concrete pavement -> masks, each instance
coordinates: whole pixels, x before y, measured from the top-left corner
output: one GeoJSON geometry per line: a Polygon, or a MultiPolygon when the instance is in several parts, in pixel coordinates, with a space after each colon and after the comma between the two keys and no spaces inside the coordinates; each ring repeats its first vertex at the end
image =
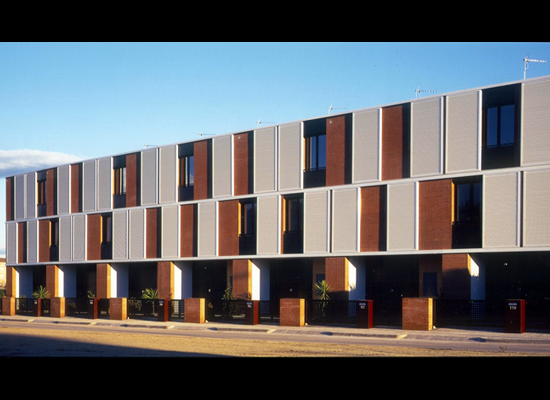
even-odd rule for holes
{"type": "Polygon", "coordinates": [[[473,330],[469,328],[435,328],[429,331],[405,330],[395,327],[377,327],[368,329],[351,326],[316,325],[308,325],[301,327],[281,326],[277,323],[262,323],[254,325],[247,325],[243,323],[207,322],[200,324],[175,321],[162,322],[151,319],[132,319],[122,320],[73,318],[69,317],[60,318],[17,316],[0,316],[0,322],[23,322],[31,324],[68,324],[86,326],[132,328],[171,329],[180,330],[195,330],[199,329],[223,331],[237,331],[269,334],[270,333],[353,336],[358,337],[393,339],[423,340],[446,341],[470,341],[506,343],[550,344],[550,331],[527,331],[523,333],[505,333],[503,329],[496,329],[486,328],[473,330]]]}

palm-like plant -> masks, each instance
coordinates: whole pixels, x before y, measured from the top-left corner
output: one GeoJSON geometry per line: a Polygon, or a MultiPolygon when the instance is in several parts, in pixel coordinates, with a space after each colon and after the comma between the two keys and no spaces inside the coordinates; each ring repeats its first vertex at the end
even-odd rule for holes
{"type": "Polygon", "coordinates": [[[330,300],[329,293],[332,289],[330,285],[324,280],[321,281],[319,281],[314,284],[314,290],[316,295],[319,296],[320,300],[330,300]]]}
{"type": "Polygon", "coordinates": [[[33,292],[33,297],[36,298],[42,299],[49,298],[50,296],[50,294],[41,284],[35,292],[33,292]]]}

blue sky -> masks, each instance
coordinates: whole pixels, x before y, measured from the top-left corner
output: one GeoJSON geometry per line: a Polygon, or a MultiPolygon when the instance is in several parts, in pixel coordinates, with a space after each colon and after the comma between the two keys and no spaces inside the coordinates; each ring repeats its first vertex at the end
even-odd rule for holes
{"type": "MultiPolygon", "coordinates": [[[[0,224],[5,223],[5,176],[89,158],[141,150],[146,145],[160,145],[196,139],[199,134],[221,134],[254,129],[261,120],[263,124],[280,123],[326,115],[331,104],[339,112],[415,99],[415,89],[434,90],[439,94],[523,79],[523,58],[542,59],[548,63],[529,63],[527,78],[550,75],[550,43],[537,42],[487,43],[388,43],[321,43],[30,43],[2,42],[0,48],[0,224]]],[[[0,257],[4,252],[4,227],[0,231],[0,257]]]]}

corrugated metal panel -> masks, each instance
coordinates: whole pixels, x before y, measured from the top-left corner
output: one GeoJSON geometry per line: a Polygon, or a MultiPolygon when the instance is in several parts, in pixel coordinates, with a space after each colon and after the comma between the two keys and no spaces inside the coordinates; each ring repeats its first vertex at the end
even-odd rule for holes
{"type": "Polygon", "coordinates": [[[59,217],[59,261],[72,261],[72,232],[71,217],[59,217]]]}
{"type": "Polygon", "coordinates": [[[279,164],[278,162],[279,170],[278,174],[279,180],[279,190],[283,190],[298,189],[302,188],[302,177],[303,173],[302,156],[302,138],[301,123],[281,126],[279,128],[279,164]]]}
{"type": "Polygon", "coordinates": [[[26,175],[26,218],[34,218],[36,215],[36,207],[37,203],[36,196],[36,172],[28,173],[26,175]]]}
{"type": "Polygon", "coordinates": [[[58,203],[58,214],[61,215],[68,214],[70,211],[70,165],[58,167],[57,175],[58,189],[57,195],[58,203]]]}
{"type": "Polygon", "coordinates": [[[178,213],[178,206],[171,206],[167,207],[162,207],[162,252],[161,256],[164,258],[174,258],[178,257],[178,220],[179,222],[178,213]]]}
{"type": "Polygon", "coordinates": [[[27,263],[36,263],[38,260],[38,220],[31,220],[27,222],[27,263]]]}
{"type": "Polygon", "coordinates": [[[90,160],[83,162],[83,212],[95,211],[96,207],[96,164],[95,160],[90,160]]]}
{"type": "Polygon", "coordinates": [[[113,173],[112,162],[112,157],[104,158],[98,160],[98,210],[110,210],[112,207],[112,177],[113,173]]]}
{"type": "Polygon", "coordinates": [[[416,196],[416,183],[406,183],[408,184],[389,185],[387,199],[388,208],[387,217],[387,247],[389,251],[402,250],[412,250],[416,248],[416,231],[417,227],[416,218],[416,209],[417,205],[416,196]]]}
{"type": "Polygon", "coordinates": [[[159,149],[159,179],[160,183],[159,192],[159,202],[162,203],[176,202],[177,174],[177,146],[169,146],[167,147],[163,147],[159,149]]]}
{"type": "Polygon", "coordinates": [[[151,205],[157,203],[157,156],[156,149],[149,149],[141,152],[141,205],[151,205]]]}
{"type": "Polygon", "coordinates": [[[15,177],[15,202],[14,200],[15,208],[15,220],[21,220],[25,218],[25,175],[21,174],[16,176],[15,177]]]}
{"type": "Polygon", "coordinates": [[[144,259],[145,221],[145,209],[133,209],[129,211],[130,224],[129,222],[129,233],[130,237],[129,242],[129,251],[131,259],[144,259]]]}
{"type": "Polygon", "coordinates": [[[217,256],[217,202],[210,202],[206,203],[198,203],[198,250],[197,252],[199,257],[204,256],[217,256]]]}
{"type": "Polygon", "coordinates": [[[73,238],[72,247],[73,261],[84,261],[86,254],[86,230],[85,215],[73,215],[73,238]]]}
{"type": "Polygon", "coordinates": [[[439,174],[443,172],[442,165],[442,120],[442,98],[435,98],[411,103],[412,112],[411,153],[412,155],[411,176],[418,176],[439,174]]]}
{"type": "Polygon", "coordinates": [[[254,134],[254,190],[255,193],[270,192],[276,190],[276,132],[274,127],[255,131],[254,134]]]}
{"type": "Polygon", "coordinates": [[[550,209],[548,206],[550,203],[550,171],[534,171],[524,172],[524,241],[523,245],[526,247],[535,246],[546,246],[550,245],[550,209]]]}
{"type": "Polygon", "coordinates": [[[332,252],[354,252],[358,251],[358,240],[359,218],[358,209],[359,205],[359,201],[358,197],[359,189],[353,188],[354,189],[333,190],[332,221],[332,252]]]}
{"type": "Polygon", "coordinates": [[[112,259],[117,260],[127,259],[127,249],[128,227],[128,216],[127,211],[114,211],[112,214],[113,218],[112,222],[113,226],[113,236],[112,255],[112,259]]]}
{"type": "Polygon", "coordinates": [[[519,199],[519,182],[517,173],[507,173],[509,174],[490,175],[484,176],[483,189],[483,234],[484,240],[483,247],[514,247],[519,245],[518,229],[519,217],[518,213],[519,199]]]}
{"type": "Polygon", "coordinates": [[[325,253],[330,251],[329,233],[330,197],[330,191],[325,190],[318,192],[305,192],[304,197],[304,253],[325,253]]]}
{"type": "Polygon", "coordinates": [[[17,223],[12,222],[6,224],[6,259],[7,263],[12,264],[17,262],[17,223]]]}
{"type": "Polygon", "coordinates": [[[362,182],[375,181],[380,180],[380,109],[374,109],[361,112],[355,113],[353,117],[353,183],[362,182]]]}
{"type": "Polygon", "coordinates": [[[233,183],[232,144],[232,136],[214,137],[212,143],[213,151],[213,197],[218,197],[231,196],[233,191],[233,183]]]}
{"type": "Polygon", "coordinates": [[[523,116],[522,120],[523,124],[522,141],[522,165],[533,165],[550,162],[550,81],[543,81],[541,82],[525,83],[523,89],[523,116]]]}
{"type": "Polygon", "coordinates": [[[447,133],[446,156],[446,173],[474,171],[480,170],[480,100],[478,91],[473,91],[462,94],[452,95],[447,98],[447,133]]]}
{"type": "Polygon", "coordinates": [[[257,254],[262,255],[271,255],[279,253],[280,230],[279,225],[279,217],[280,207],[279,196],[270,196],[266,197],[257,197],[257,254]]]}

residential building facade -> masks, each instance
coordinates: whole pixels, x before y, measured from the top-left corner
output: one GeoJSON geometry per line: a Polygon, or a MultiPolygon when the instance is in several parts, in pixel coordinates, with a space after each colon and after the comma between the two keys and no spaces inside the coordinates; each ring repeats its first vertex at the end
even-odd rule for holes
{"type": "Polygon", "coordinates": [[[162,299],[198,298],[219,299],[229,284],[237,298],[276,302],[283,298],[314,298],[312,284],[324,280],[331,286],[331,300],[372,299],[379,305],[406,297],[468,300],[543,299],[550,296],[550,76],[414,99],[397,103],[139,150],[11,176],[6,179],[6,237],[7,295],[11,297],[31,296],[38,285],[44,285],[54,297],[78,298],[90,291],[100,298],[139,298],[146,288],[157,288],[162,299]]]}

